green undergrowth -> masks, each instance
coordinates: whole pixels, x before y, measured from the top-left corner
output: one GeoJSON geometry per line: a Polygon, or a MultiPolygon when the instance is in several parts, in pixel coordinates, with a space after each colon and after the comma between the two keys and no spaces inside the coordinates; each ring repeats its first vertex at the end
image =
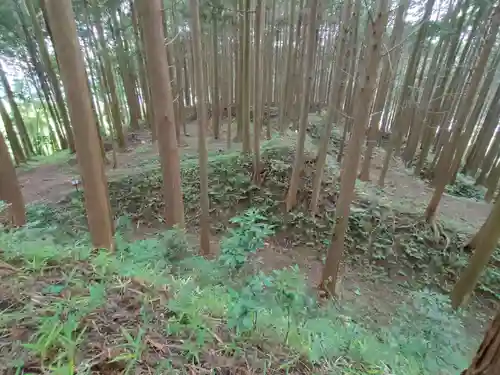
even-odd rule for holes
{"type": "MultiPolygon", "coordinates": [[[[287,190],[293,162],[294,152],[293,144],[276,140],[264,144],[262,152],[262,183],[259,187],[252,184],[252,159],[240,153],[214,154],[209,157],[209,182],[211,209],[211,228],[214,235],[219,235],[231,226],[227,219],[250,207],[258,208],[276,229],[276,241],[286,247],[309,248],[321,261],[324,257],[331,235],[338,189],[337,170],[327,170],[320,200],[318,214],[313,217],[308,210],[314,173],[314,154],[307,153],[298,196],[297,209],[285,213],[283,201],[287,190]]],[[[404,284],[414,282],[448,291],[466,265],[470,255],[462,247],[469,237],[445,221],[430,225],[422,220],[419,212],[411,212],[384,196],[383,192],[366,183],[357,183],[358,198],[352,207],[346,241],[347,261],[356,266],[362,264],[375,275],[385,275],[404,284]]],[[[164,205],[161,193],[161,176],[158,168],[111,182],[109,190],[112,206],[117,215],[130,215],[135,225],[148,225],[157,226],[161,224],[164,205]]],[[[69,196],[64,206],[31,206],[27,215],[32,219],[31,226],[37,226],[57,237],[71,236],[85,229],[85,219],[81,192],[69,196]]],[[[199,203],[199,174],[197,157],[184,158],[181,168],[187,227],[197,227],[200,212],[199,203]]],[[[487,268],[476,290],[489,296],[499,297],[500,283],[500,268],[492,266],[487,268]]],[[[491,265],[500,265],[500,251],[493,255],[491,265]]]]}
{"type": "Polygon", "coordinates": [[[446,297],[427,291],[415,292],[397,307],[387,326],[369,329],[369,321],[349,317],[355,306],[343,306],[327,301],[319,303],[297,267],[263,273],[254,270],[249,258],[277,228],[260,210],[252,209],[230,220],[232,227],[221,239],[219,257],[209,260],[197,256],[180,231],[168,231],[142,240],[132,241],[127,238],[132,221],[120,219],[118,223],[115,252],[91,251],[87,240],[75,241],[56,239],[50,233],[41,238],[39,228],[31,227],[0,234],[1,263],[0,348],[0,372],[7,374],[193,374],[216,373],[389,375],[454,374],[466,367],[471,346],[477,345],[465,334],[460,315],[451,314],[446,297]]]}
{"type": "MultiPolygon", "coordinates": [[[[454,182],[446,186],[446,193],[450,195],[462,198],[471,199],[477,201],[484,201],[484,197],[486,190],[484,187],[476,185],[474,179],[459,172],[454,182]]],[[[434,172],[430,169],[430,165],[426,164],[422,169],[420,176],[424,181],[430,182],[434,177],[434,172]]]]}
{"type": "Polygon", "coordinates": [[[478,201],[484,201],[484,197],[487,190],[483,187],[475,185],[475,180],[470,177],[466,176],[462,174],[458,174],[456,179],[454,183],[447,186],[446,191],[448,194],[459,197],[471,199],[478,201]]]}

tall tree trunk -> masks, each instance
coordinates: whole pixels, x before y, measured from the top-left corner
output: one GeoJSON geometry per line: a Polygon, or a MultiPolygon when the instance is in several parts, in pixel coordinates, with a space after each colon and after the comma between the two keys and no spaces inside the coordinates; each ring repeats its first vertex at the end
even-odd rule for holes
{"type": "MultiPolygon", "coordinates": [[[[175,85],[177,89],[178,96],[177,100],[178,120],[178,127],[182,127],[184,137],[187,135],[186,123],[185,104],[186,90],[189,90],[189,85],[185,79],[185,74],[183,73],[183,69],[185,58],[183,52],[183,41],[176,37],[177,40],[170,42],[175,44],[173,44],[173,50],[175,55],[174,59],[175,63],[175,85]]],[[[179,32],[177,28],[177,20],[176,20],[174,3],[172,3],[171,13],[172,17],[172,22],[176,31],[179,32]]]]}
{"type": "Polygon", "coordinates": [[[112,26],[117,44],[117,56],[124,89],[129,113],[130,129],[137,130],[139,129],[140,109],[135,90],[135,76],[132,71],[133,67],[130,63],[123,39],[122,38],[122,31],[116,15],[112,10],[110,17],[112,22],[112,26]]]}
{"type": "Polygon", "coordinates": [[[494,139],[492,143],[485,156],[481,165],[481,170],[479,175],[475,182],[476,185],[484,185],[487,176],[493,166],[495,159],[498,154],[500,146],[500,135],[497,130],[495,136],[494,134],[494,139]]]}
{"type": "Polygon", "coordinates": [[[70,0],[46,0],[47,13],[54,40],[54,46],[58,57],[61,75],[65,91],[75,138],[79,164],[83,182],[85,203],[88,223],[94,247],[99,248],[113,249],[113,224],[106,180],[102,158],[99,147],[99,139],[94,122],[88,87],[83,55],[78,42],[75,19],[70,0]]]}
{"type": "Polygon", "coordinates": [[[315,51],[316,22],[317,16],[318,0],[308,0],[308,20],[306,38],[306,48],[303,81],[303,92],[301,93],[299,131],[292,174],[290,181],[289,189],[286,198],[286,210],[289,211],[294,208],[297,202],[297,195],[299,184],[304,162],[304,150],[307,127],[308,123],[309,107],[309,93],[311,88],[313,77],[313,72],[312,67],[314,63],[315,51]]]}
{"type": "Polygon", "coordinates": [[[1,63],[0,64],[0,78],[8,99],[11,110],[12,110],[17,129],[20,135],[24,150],[27,157],[33,156],[35,153],[33,146],[23,119],[20,112],[14,97],[14,94],[7,79],[5,72],[1,63]]]}
{"type": "Polygon", "coordinates": [[[354,85],[357,80],[358,74],[356,70],[359,47],[358,33],[359,27],[359,20],[362,9],[361,0],[356,0],[355,3],[350,22],[351,36],[349,52],[350,59],[345,67],[347,77],[342,81],[342,85],[346,85],[344,97],[339,97],[338,100],[340,101],[339,108],[342,108],[343,124],[344,124],[341,142],[337,156],[337,162],[340,164],[343,158],[347,135],[350,131],[352,123],[352,106],[353,102],[352,98],[355,86],[354,85]]]}
{"type": "Polygon", "coordinates": [[[26,223],[26,217],[24,201],[17,178],[15,169],[8,151],[8,149],[3,136],[0,131],[0,200],[4,201],[9,205],[8,209],[9,217],[13,225],[17,227],[22,226],[26,223]]]}
{"type": "Polygon", "coordinates": [[[482,77],[500,25],[500,6],[496,6],[491,15],[491,27],[486,32],[480,54],[470,73],[469,78],[464,90],[465,94],[462,96],[458,106],[458,112],[456,116],[457,122],[456,128],[453,132],[452,137],[442,152],[442,163],[443,169],[438,171],[439,176],[436,182],[436,188],[425,212],[426,221],[432,221],[435,217],[436,211],[449,179],[451,170],[451,162],[456,148],[460,139],[461,131],[466,121],[470,106],[474,101],[481,77],[482,77]]]}
{"type": "Polygon", "coordinates": [[[399,105],[396,109],[396,113],[394,119],[394,125],[392,128],[391,139],[386,152],[382,170],[380,174],[378,184],[382,187],[394,152],[399,153],[403,138],[406,134],[410,125],[409,122],[409,111],[413,109],[412,99],[416,75],[419,61],[421,57],[422,45],[427,34],[428,24],[436,0],[427,0],[421,25],[417,34],[417,38],[410,57],[405,74],[399,105]]]}
{"type": "Polygon", "coordinates": [[[481,88],[478,93],[472,110],[465,121],[463,134],[460,136],[452,163],[451,167],[452,183],[454,182],[462,161],[463,156],[473,136],[474,129],[479,122],[480,115],[485,104],[485,98],[487,97],[491,87],[491,82],[494,82],[495,73],[497,70],[499,61],[498,54],[490,66],[486,75],[483,80],[481,88]]]}
{"type": "Polygon", "coordinates": [[[498,183],[500,179],[500,163],[498,160],[497,163],[495,167],[491,170],[487,178],[486,183],[487,191],[485,194],[484,199],[487,203],[491,202],[497,189],[498,183]]]}
{"type": "Polygon", "coordinates": [[[16,164],[24,163],[26,162],[26,158],[20,142],[14,129],[14,127],[10,117],[4,105],[2,100],[0,98],[0,113],[6,132],[7,136],[16,164]]]}
{"type": "MultiPolygon", "coordinates": [[[[438,76],[439,70],[438,65],[440,60],[441,50],[443,39],[440,39],[434,51],[432,59],[429,68],[426,83],[423,88],[423,92],[419,101],[415,109],[415,114],[411,122],[411,126],[406,146],[403,153],[402,158],[409,168],[414,159],[421,137],[423,137],[427,129],[425,122],[424,124],[425,114],[427,113],[432,94],[437,76],[438,76]]],[[[424,65],[422,68],[422,74],[424,71],[424,65]]],[[[425,62],[428,59],[424,59],[425,62]]]]}
{"type": "Polygon", "coordinates": [[[497,245],[500,238],[500,227],[498,224],[500,221],[500,198],[495,204],[485,222],[468,246],[474,251],[467,267],[461,275],[452,292],[452,304],[454,308],[458,308],[465,303],[477,284],[480,277],[488,263],[497,245]]]}
{"type": "MultiPolygon", "coordinates": [[[[214,139],[218,139],[220,131],[220,107],[219,84],[219,71],[218,67],[219,63],[219,58],[218,25],[218,21],[217,17],[220,16],[214,11],[212,14],[212,49],[213,53],[212,74],[212,126],[214,137],[214,139]]],[[[213,9],[216,10],[215,6],[213,9]]]]}
{"type": "MultiPolygon", "coordinates": [[[[53,89],[58,110],[61,117],[63,126],[70,151],[73,153],[76,151],[74,138],[71,127],[65,103],[62,94],[62,90],[47,49],[44,36],[36,14],[33,1],[26,0],[25,3],[30,14],[35,33],[35,35],[43,62],[44,67],[51,85],[53,89]]],[[[50,37],[52,36],[49,25],[47,25],[50,37]]],[[[42,9],[45,2],[41,2],[42,9]]]]}
{"type": "Polygon", "coordinates": [[[250,81],[250,43],[251,45],[250,36],[250,10],[251,0],[244,0],[245,5],[243,9],[244,14],[243,17],[243,41],[242,72],[241,97],[242,105],[242,119],[243,141],[243,152],[250,153],[251,149],[250,130],[250,104],[251,100],[250,95],[251,90],[250,89],[251,82],[250,81]]]}
{"type": "Polygon", "coordinates": [[[100,54],[102,54],[102,59],[110,97],[110,103],[112,118],[112,123],[118,146],[123,151],[126,147],[126,140],[122,122],[119,99],[118,98],[116,82],[113,72],[111,58],[105,38],[102,23],[102,17],[100,7],[96,2],[96,0],[91,0],[92,2],[93,18],[97,34],[98,41],[100,46],[100,54]]]}
{"type": "Polygon", "coordinates": [[[391,34],[389,46],[389,54],[383,60],[383,65],[375,100],[374,105],[373,113],[370,121],[365,151],[363,159],[362,169],[360,175],[360,180],[365,181],[370,181],[370,176],[371,161],[379,132],[380,121],[386,105],[386,100],[390,85],[394,78],[396,73],[396,69],[400,59],[402,49],[397,47],[400,43],[403,36],[404,26],[404,20],[408,6],[409,0],[401,0],[399,4],[393,29],[391,34]]]}
{"type": "Polygon", "coordinates": [[[206,141],[206,129],[208,124],[206,102],[204,86],[204,78],[202,62],[201,29],[199,15],[199,0],[190,0],[189,4],[191,12],[191,25],[195,66],[194,75],[195,73],[195,86],[197,99],[196,103],[197,107],[198,135],[198,145],[200,172],[200,204],[201,208],[200,225],[200,251],[201,255],[208,255],[210,252],[209,214],[208,177],[208,161],[206,141]]]}
{"type": "Polygon", "coordinates": [[[291,75],[292,69],[292,59],[294,47],[293,33],[295,22],[294,20],[296,8],[296,0],[292,0],[288,3],[290,4],[289,19],[289,24],[288,33],[287,52],[285,60],[285,67],[283,79],[282,84],[282,89],[280,103],[279,122],[279,126],[281,133],[284,133],[287,127],[289,119],[287,118],[288,114],[287,112],[288,110],[286,100],[287,102],[288,93],[291,83],[289,79],[291,75]]]}
{"type": "Polygon", "coordinates": [[[259,184],[260,182],[260,140],[262,123],[263,89],[263,65],[261,40],[262,41],[265,5],[265,0],[257,0],[256,11],[255,44],[255,55],[254,78],[255,83],[254,96],[253,118],[254,126],[254,138],[253,179],[254,183],[259,184]]]}
{"type": "MultiPolygon", "coordinates": [[[[149,83],[147,79],[145,62],[143,50],[143,44],[139,29],[140,29],[138,21],[135,3],[133,0],[130,0],[130,4],[132,23],[136,48],[138,73],[139,81],[139,86],[142,94],[141,99],[143,114],[147,122],[147,126],[153,130],[153,110],[151,102],[149,83]]],[[[152,130],[152,135],[157,136],[152,130]]],[[[153,137],[153,141],[157,140],[153,137]]]]}
{"type": "Polygon", "coordinates": [[[170,78],[164,44],[165,39],[162,22],[162,7],[161,0],[138,0],[137,4],[141,26],[144,36],[146,65],[151,91],[151,96],[154,109],[154,120],[158,138],[163,180],[163,194],[166,205],[165,214],[167,225],[172,226],[176,225],[184,227],[184,207],[181,186],[179,155],[177,144],[172,92],[170,85],[170,78]]]}
{"type": "Polygon", "coordinates": [[[318,202],[321,190],[321,186],[323,178],[323,172],[326,162],[332,129],[334,124],[338,125],[338,121],[341,115],[341,98],[344,97],[345,83],[345,75],[343,69],[348,64],[350,51],[347,47],[349,35],[349,18],[352,7],[352,1],[345,1],[339,26],[340,30],[337,39],[338,50],[335,59],[334,82],[330,87],[329,104],[325,121],[325,130],[320,145],[316,162],[310,206],[311,214],[316,214],[318,206],[318,202]]]}
{"type": "Polygon", "coordinates": [[[487,154],[488,147],[494,136],[495,130],[498,124],[498,120],[500,113],[500,85],[498,85],[493,98],[489,105],[488,109],[481,126],[478,136],[467,157],[467,161],[464,167],[464,172],[472,176],[476,176],[477,172],[482,160],[484,160],[487,154]]]}
{"type": "Polygon", "coordinates": [[[380,46],[387,23],[388,13],[388,0],[380,0],[375,19],[369,23],[367,46],[364,58],[361,62],[359,74],[360,80],[354,100],[354,113],[353,131],[348,146],[342,169],[340,193],[336,210],[336,218],[333,236],[322,275],[321,287],[327,294],[335,295],[336,286],[340,262],[343,256],[345,232],[347,228],[350,211],[350,206],[354,196],[354,190],[360,157],[361,147],[369,119],[371,104],[373,99],[378,68],[380,60],[380,46]]]}

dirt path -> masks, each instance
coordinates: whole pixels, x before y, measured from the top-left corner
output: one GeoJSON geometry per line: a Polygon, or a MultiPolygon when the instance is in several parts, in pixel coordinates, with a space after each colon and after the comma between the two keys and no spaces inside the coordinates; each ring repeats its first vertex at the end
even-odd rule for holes
{"type": "MultiPolygon", "coordinates": [[[[419,178],[415,178],[411,173],[412,171],[406,169],[399,160],[393,160],[387,174],[384,193],[393,198],[393,201],[412,208],[415,211],[419,211],[423,212],[427,206],[433,194],[433,189],[425,182],[419,178]]],[[[450,221],[454,222],[459,230],[465,232],[474,232],[480,227],[487,217],[492,206],[484,201],[480,202],[465,198],[444,194],[440,203],[438,210],[438,217],[443,217],[450,221]]],[[[372,181],[377,182],[382,167],[384,154],[385,153],[378,149],[373,161],[372,181]]]]}

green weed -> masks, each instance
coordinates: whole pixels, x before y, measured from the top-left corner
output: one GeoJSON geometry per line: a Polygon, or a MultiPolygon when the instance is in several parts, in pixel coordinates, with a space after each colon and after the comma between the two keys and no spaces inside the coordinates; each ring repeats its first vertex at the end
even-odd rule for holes
{"type": "MultiPolygon", "coordinates": [[[[12,244],[4,253],[4,260],[20,264],[21,272],[1,281],[3,289],[12,299],[22,301],[0,315],[0,328],[8,340],[15,327],[20,326],[29,333],[21,346],[14,340],[6,342],[12,356],[8,366],[25,372],[36,367],[46,373],[67,374],[101,372],[111,369],[123,373],[166,371],[184,373],[193,367],[209,370],[215,366],[221,370],[249,366],[257,373],[287,372],[292,373],[386,374],[390,369],[391,373],[415,375],[435,373],[436,365],[444,373],[454,373],[468,361],[463,351],[472,343],[456,339],[463,337],[460,317],[450,314],[442,296],[430,292],[417,293],[411,298],[412,304],[404,303],[397,309],[390,328],[374,330],[363,321],[357,322],[345,315],[349,307],[341,309],[332,303],[319,305],[298,267],[263,273],[242,272],[250,261],[246,255],[257,250],[272,232],[268,218],[257,211],[251,210],[231,221],[235,227],[227,233],[219,258],[209,260],[191,255],[181,232],[170,231],[145,240],[129,242],[121,231],[116,254],[104,252],[90,253],[74,242],[62,245],[47,238],[46,247],[36,247],[31,228],[2,234],[3,242],[12,244]],[[223,362],[213,362],[215,351],[223,362]]],[[[119,228],[125,231],[130,222],[122,219],[119,228]]]]}

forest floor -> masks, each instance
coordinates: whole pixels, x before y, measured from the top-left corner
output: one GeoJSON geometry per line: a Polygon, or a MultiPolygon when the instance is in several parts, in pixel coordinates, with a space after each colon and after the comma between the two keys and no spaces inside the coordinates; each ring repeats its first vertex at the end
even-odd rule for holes
{"type": "MultiPolygon", "coordinates": [[[[445,194],[439,208],[441,238],[418,219],[430,199],[432,190],[427,183],[415,177],[397,161],[393,159],[383,191],[371,183],[358,183],[357,200],[351,218],[347,245],[348,259],[343,267],[341,294],[342,316],[383,330],[393,324],[393,319],[408,319],[397,326],[411,325],[416,330],[425,332],[418,347],[400,347],[401,356],[405,350],[416,353],[439,350],[435,345],[445,346],[460,326],[474,339],[464,344],[470,350],[481,336],[484,324],[494,311],[496,303],[493,298],[500,279],[496,273],[488,274],[472,304],[458,319],[445,317],[439,312],[447,305],[446,297],[440,297],[440,292],[448,291],[468,257],[460,248],[469,236],[477,230],[487,217],[491,205],[478,200],[445,194]],[[436,345],[431,339],[441,324],[450,325],[450,337],[441,337],[436,345]],[[418,324],[410,319],[409,309],[425,317],[418,324]],[[386,251],[390,246],[396,251],[386,251]]],[[[245,161],[226,156],[225,131],[219,140],[208,140],[212,174],[227,173],[210,182],[214,189],[211,196],[214,208],[212,214],[213,250],[224,246],[225,231],[232,226],[227,220],[234,215],[241,215],[253,223],[258,213],[242,214],[243,209],[253,205],[245,202],[249,200],[267,209],[264,215],[273,226],[282,229],[278,234],[263,239],[263,244],[253,256],[252,267],[279,277],[272,272],[297,265],[313,287],[318,283],[331,228],[331,216],[334,206],[334,189],[339,168],[335,161],[335,142],[332,143],[332,157],[329,163],[331,176],[326,178],[325,196],[322,200],[322,212],[318,218],[310,219],[301,213],[283,214],[273,208],[283,196],[292,155],[275,154],[270,147],[266,190],[256,192],[244,182],[244,171],[232,174],[224,171],[232,166],[238,170],[245,161]],[[232,190],[223,186],[228,181],[233,185],[232,190]],[[287,165],[279,166],[280,159],[287,165]]],[[[135,134],[127,152],[117,152],[117,169],[107,167],[112,205],[119,214],[132,214],[135,228],[130,238],[146,241],[164,230],[157,214],[161,209],[161,198],[157,198],[158,180],[147,173],[159,167],[156,147],[150,142],[149,133],[135,134]],[[145,203],[143,197],[149,195],[151,199],[145,203]]],[[[26,202],[38,207],[42,204],[63,207],[69,214],[59,221],[77,222],[82,199],[70,182],[78,175],[75,156],[65,155],[47,161],[41,160],[33,167],[19,170],[19,178],[26,202]]],[[[182,181],[190,188],[184,190],[187,213],[188,241],[196,248],[197,193],[189,187],[193,173],[198,173],[190,165],[196,165],[197,133],[196,122],[187,125],[188,137],[184,138],[182,151],[187,171],[182,181]]],[[[367,367],[357,368],[348,363],[340,374],[379,374],[402,373],[381,366],[376,371],[367,367]]],[[[377,148],[372,165],[372,180],[376,181],[384,156],[383,150],[377,148]]],[[[166,348],[149,337],[149,346],[161,354],[166,348]]],[[[132,279],[135,288],[146,294],[143,282],[132,279]]],[[[315,137],[308,137],[308,151],[313,154],[315,137]]],[[[306,164],[306,182],[310,177],[311,156],[306,164]]],[[[309,123],[318,125],[322,119],[312,114],[309,123]]],[[[205,373],[195,366],[185,373],[205,373]]],[[[303,200],[307,200],[307,181],[303,187],[303,200]]],[[[287,367],[281,358],[278,373],[287,367]]],[[[340,130],[336,128],[333,138],[338,141],[340,130]]],[[[404,338],[408,333],[401,330],[397,334],[404,338]]],[[[316,373],[329,373],[335,366],[327,369],[316,373]]],[[[294,373],[315,372],[298,370],[294,366],[294,373]]],[[[102,373],[115,373],[107,367],[102,373]]],[[[232,150],[241,146],[234,144],[232,150]]],[[[221,338],[215,333],[216,341],[221,338]]]]}
{"type": "MultiPolygon", "coordinates": [[[[70,181],[79,177],[75,156],[66,155],[53,163],[46,164],[42,162],[39,166],[20,173],[19,177],[26,203],[43,202],[57,203],[66,198],[68,194],[75,191],[70,181]]],[[[387,175],[383,193],[370,184],[363,184],[358,195],[371,199],[375,196],[399,210],[410,212],[423,212],[431,198],[433,190],[428,183],[414,176],[411,170],[406,168],[394,157],[387,175]]],[[[465,235],[469,235],[477,231],[489,214],[492,205],[485,202],[445,193],[439,207],[439,218],[465,235]]],[[[156,145],[151,142],[150,132],[146,131],[134,134],[126,152],[117,152],[117,169],[107,165],[106,172],[110,180],[119,180],[127,176],[133,175],[158,166],[158,151],[156,145]]],[[[267,269],[278,269],[299,263],[306,271],[313,285],[318,285],[322,263],[316,256],[307,256],[308,251],[300,251],[300,246],[290,246],[294,249],[286,249],[281,240],[274,246],[267,246],[265,251],[260,253],[264,260],[267,269]]],[[[386,285],[385,281],[373,286],[373,279],[367,281],[359,278],[359,272],[346,270],[346,298],[359,299],[358,290],[369,290],[368,301],[364,304],[366,308],[379,304],[386,307],[381,310],[386,315],[386,308],[401,298],[400,291],[386,285]]],[[[186,155],[196,155],[198,142],[197,131],[197,121],[185,125],[188,136],[183,138],[181,152],[186,155]]],[[[224,124],[220,139],[216,140],[211,137],[207,140],[208,153],[216,153],[226,151],[225,128],[228,124],[224,124]]],[[[385,154],[384,149],[376,148],[372,163],[371,180],[377,182],[385,154]]],[[[309,123],[319,124],[322,118],[317,115],[310,115],[309,123]]],[[[241,143],[232,143],[232,151],[241,148],[241,143]]],[[[330,164],[333,169],[339,169],[332,157],[330,164]]],[[[140,231],[138,236],[156,231],[146,230],[140,231]]],[[[340,137],[341,129],[336,128],[334,132],[340,137]]],[[[112,161],[112,152],[107,152],[108,159],[112,161]]],[[[314,141],[308,135],[308,143],[314,141]]],[[[332,149],[332,153],[338,150],[332,149]]]]}
{"type": "MultiPolygon", "coordinates": [[[[66,155],[55,162],[46,164],[42,162],[37,166],[21,172],[18,176],[26,203],[42,201],[55,203],[76,189],[71,185],[71,180],[78,176],[75,156],[66,155]]],[[[430,200],[433,190],[427,183],[411,174],[398,160],[394,159],[388,172],[384,192],[388,197],[404,205],[412,205],[416,209],[424,207],[430,200]]],[[[463,230],[472,233],[480,227],[489,213],[491,205],[483,201],[477,201],[461,197],[453,196],[445,193],[439,207],[439,215],[446,219],[451,220],[463,225],[463,230]]],[[[149,132],[145,132],[135,136],[141,141],[129,144],[128,152],[117,152],[117,168],[113,170],[109,164],[106,168],[108,178],[113,179],[139,171],[145,166],[149,166],[157,160],[158,156],[156,145],[152,144],[149,132]]],[[[181,152],[189,154],[197,154],[197,123],[193,122],[186,125],[188,137],[184,137],[181,152]]],[[[384,153],[383,149],[377,148],[374,154],[371,173],[372,181],[377,181],[383,163],[384,153]]],[[[207,142],[209,153],[227,149],[223,130],[220,140],[214,140],[211,136],[207,142]]],[[[310,121],[320,121],[317,115],[312,115],[310,121]]],[[[233,151],[242,145],[233,143],[233,151]]],[[[112,159],[112,152],[107,152],[108,160],[112,159]]]]}

